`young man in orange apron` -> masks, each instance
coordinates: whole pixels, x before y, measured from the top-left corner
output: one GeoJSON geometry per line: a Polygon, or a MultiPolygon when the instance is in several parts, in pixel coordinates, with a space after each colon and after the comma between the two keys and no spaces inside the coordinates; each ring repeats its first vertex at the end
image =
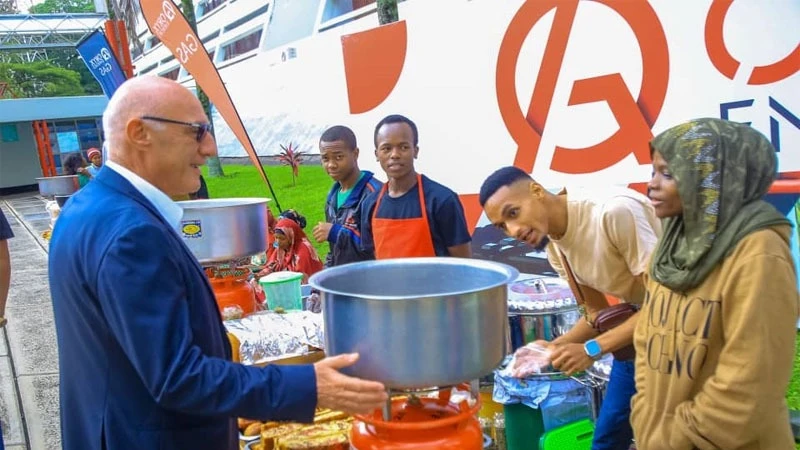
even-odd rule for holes
{"type": "Polygon", "coordinates": [[[462,206],[456,194],[448,188],[415,171],[414,162],[419,152],[417,126],[409,119],[400,115],[390,115],[379,122],[375,129],[375,155],[389,180],[380,190],[366,199],[362,208],[362,245],[366,251],[373,250],[377,259],[436,256],[471,257],[471,241],[462,206]]]}

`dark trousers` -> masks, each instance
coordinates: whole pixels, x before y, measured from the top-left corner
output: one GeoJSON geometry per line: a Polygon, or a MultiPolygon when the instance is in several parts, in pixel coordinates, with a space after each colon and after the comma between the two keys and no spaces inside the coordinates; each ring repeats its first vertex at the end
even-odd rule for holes
{"type": "Polygon", "coordinates": [[[595,427],[592,450],[629,450],[633,437],[632,428],[630,424],[631,400],[636,391],[634,376],[634,361],[618,361],[614,360],[605,395],[595,427]]]}

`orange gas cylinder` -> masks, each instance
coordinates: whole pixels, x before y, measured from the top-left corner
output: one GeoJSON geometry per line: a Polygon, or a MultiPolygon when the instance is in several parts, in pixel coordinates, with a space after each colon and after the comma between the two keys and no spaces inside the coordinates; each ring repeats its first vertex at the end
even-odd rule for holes
{"type": "Polygon", "coordinates": [[[376,411],[368,416],[356,416],[351,430],[351,449],[358,450],[481,450],[483,446],[483,437],[481,427],[476,415],[481,406],[479,399],[474,399],[474,403],[471,407],[466,399],[458,403],[450,402],[450,389],[441,391],[438,398],[431,398],[410,396],[393,399],[391,403],[391,421],[384,421],[382,411],[376,411]]]}
{"type": "Polygon", "coordinates": [[[234,271],[212,270],[206,270],[213,291],[215,295],[220,312],[224,320],[243,317],[254,312],[256,308],[255,294],[246,277],[246,269],[242,269],[234,271]]]}

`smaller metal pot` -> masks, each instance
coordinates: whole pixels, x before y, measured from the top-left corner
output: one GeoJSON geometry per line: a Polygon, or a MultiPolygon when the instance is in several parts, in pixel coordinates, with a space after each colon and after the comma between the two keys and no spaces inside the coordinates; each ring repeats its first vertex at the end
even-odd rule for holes
{"type": "Polygon", "coordinates": [[[184,211],[180,226],[179,234],[200,263],[225,263],[265,252],[267,247],[267,198],[233,198],[228,199],[195,200],[178,202],[184,211]]]}
{"type": "Polygon", "coordinates": [[[79,187],[78,175],[63,175],[65,176],[45,177],[36,178],[39,188],[40,195],[43,197],[51,198],[57,195],[62,196],[68,196],[78,191],[79,187]]]}

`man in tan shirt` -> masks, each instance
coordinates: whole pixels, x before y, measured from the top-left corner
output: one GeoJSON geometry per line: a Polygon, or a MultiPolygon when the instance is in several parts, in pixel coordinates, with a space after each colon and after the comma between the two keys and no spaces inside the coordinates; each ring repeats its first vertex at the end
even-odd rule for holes
{"type": "MultiPolygon", "coordinates": [[[[493,174],[483,183],[479,200],[491,222],[508,235],[541,249],[546,246],[549,262],[563,279],[568,277],[563,261],[567,261],[585,301],[586,315],[567,333],[547,344],[552,351],[552,363],[556,368],[569,375],[586,370],[604,354],[616,351],[631,345],[638,313],[621,325],[603,334],[597,332],[590,323],[599,311],[608,307],[607,295],[637,306],[643,302],[645,291],[642,276],[660,233],[660,224],[647,197],[627,188],[593,189],[589,191],[571,189],[555,195],[549,192],[523,171],[515,167],[504,167],[493,174]]],[[[592,450],[627,450],[633,437],[629,421],[631,398],[635,392],[633,360],[615,360],[603,404],[596,425],[592,450]]]]}

